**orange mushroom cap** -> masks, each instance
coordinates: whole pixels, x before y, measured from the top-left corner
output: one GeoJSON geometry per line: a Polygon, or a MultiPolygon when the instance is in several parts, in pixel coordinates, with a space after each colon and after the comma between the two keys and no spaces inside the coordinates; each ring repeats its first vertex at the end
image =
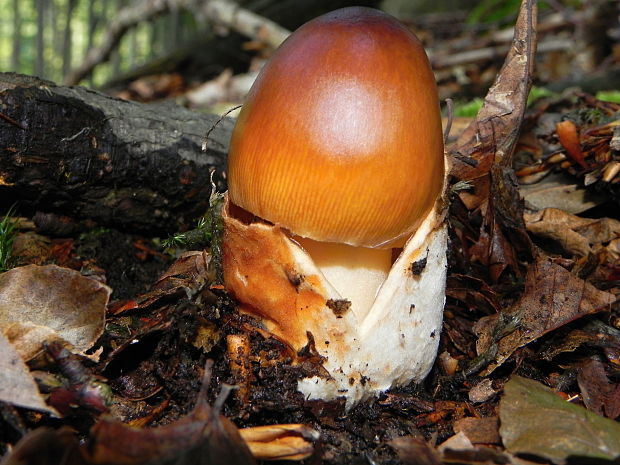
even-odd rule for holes
{"type": "Polygon", "coordinates": [[[286,40],[265,66],[251,89],[233,132],[228,163],[229,195],[232,202],[259,217],[286,228],[298,235],[325,242],[335,242],[367,247],[384,247],[410,235],[430,211],[441,191],[444,177],[443,141],[436,83],[423,47],[416,36],[391,16],[370,8],[355,7],[338,10],[315,19],[301,27],[286,40]]]}

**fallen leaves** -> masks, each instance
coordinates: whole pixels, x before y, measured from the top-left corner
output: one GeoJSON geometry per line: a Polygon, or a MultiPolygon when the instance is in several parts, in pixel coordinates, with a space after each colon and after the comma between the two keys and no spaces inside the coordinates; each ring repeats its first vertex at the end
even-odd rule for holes
{"type": "Polygon", "coordinates": [[[496,354],[493,361],[482,374],[488,374],[506,361],[515,350],[535,340],[541,336],[563,325],[588,314],[608,309],[616,299],[613,294],[596,289],[593,285],[587,283],[560,266],[545,258],[540,258],[529,268],[526,278],[525,291],[519,300],[510,308],[497,315],[482,318],[474,327],[479,336],[477,350],[480,355],[488,351],[496,354]]]}
{"type": "MultiPolygon", "coordinates": [[[[107,286],[83,276],[78,272],[53,265],[45,266],[30,265],[13,269],[0,275],[0,366],[0,401],[57,415],[58,411],[53,407],[47,405],[42,397],[30,371],[25,363],[47,348],[57,344],[60,349],[65,344],[82,353],[91,348],[103,331],[105,311],[110,292],[107,286]]],[[[69,404],[58,399],[57,405],[69,404]]],[[[60,396],[60,389],[54,393],[60,396]]]]}
{"type": "Polygon", "coordinates": [[[452,159],[451,176],[466,187],[458,191],[459,200],[465,210],[453,215],[464,224],[473,223],[470,216],[477,215],[483,216],[477,230],[457,232],[469,262],[478,263],[487,268],[492,282],[498,282],[502,274],[508,269],[515,274],[520,275],[518,260],[522,255],[526,261],[532,258],[532,247],[525,231],[522,216],[522,206],[515,178],[511,168],[514,151],[523,119],[531,83],[536,47],[537,2],[528,0],[522,0],[512,45],[501,71],[490,89],[476,118],[448,149],[452,159]]]}
{"type": "Polygon", "coordinates": [[[567,458],[596,458],[612,460],[620,458],[620,425],[617,423],[564,400],[550,389],[535,381],[519,377],[514,377],[504,386],[505,393],[500,403],[500,432],[504,445],[509,452],[534,455],[549,459],[556,463],[564,463],[567,458]]]}
{"type": "Polygon", "coordinates": [[[593,252],[595,248],[605,247],[605,244],[620,240],[620,221],[609,218],[592,219],[579,217],[558,209],[549,208],[539,211],[524,214],[527,230],[536,235],[558,242],[564,250],[572,255],[583,257],[593,252]]]}
{"type": "Polygon", "coordinates": [[[196,405],[189,414],[170,424],[153,428],[138,428],[110,418],[103,418],[91,428],[87,442],[82,442],[69,430],[64,428],[54,431],[44,428],[32,431],[17,444],[14,451],[2,461],[2,465],[39,465],[43,463],[61,463],[65,465],[206,465],[253,465],[255,457],[262,460],[299,460],[309,457],[314,451],[313,443],[319,436],[315,430],[301,424],[263,426],[238,430],[234,424],[219,413],[231,388],[225,386],[213,405],[208,404],[206,394],[210,379],[211,364],[208,364],[196,405]]]}

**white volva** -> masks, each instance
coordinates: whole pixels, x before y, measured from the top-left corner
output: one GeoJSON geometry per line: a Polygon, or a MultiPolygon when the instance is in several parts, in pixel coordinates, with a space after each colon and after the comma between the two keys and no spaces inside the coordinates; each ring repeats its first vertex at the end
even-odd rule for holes
{"type": "MultiPolygon", "coordinates": [[[[259,266],[263,283],[284,274],[302,277],[303,283],[291,287],[289,292],[293,308],[285,316],[296,315],[299,320],[278,322],[278,317],[262,319],[266,328],[285,342],[292,339],[289,326],[293,324],[295,333],[311,334],[317,352],[325,358],[323,365],[330,376],[301,379],[297,388],[309,399],[333,400],[344,396],[348,409],[361,400],[393,387],[405,385],[412,381],[422,381],[433,365],[439,341],[445,299],[447,232],[440,209],[434,209],[407,243],[387,274],[380,269],[385,265],[385,251],[360,259],[369,270],[369,277],[359,278],[365,273],[362,266],[351,265],[348,258],[340,257],[342,265],[331,259],[329,250],[321,250],[322,245],[303,240],[293,240],[280,228],[261,222],[245,224],[224,214],[228,234],[237,236],[238,242],[259,241],[266,259],[253,262],[252,266],[259,266]],[[320,297],[321,306],[312,306],[302,293],[302,289],[320,297]],[[361,295],[351,295],[359,286],[358,279],[373,291],[371,296],[366,288],[361,295]],[[334,302],[352,302],[351,307],[335,311],[334,302]],[[269,257],[280,257],[285,249],[289,258],[279,263],[269,257]]],[[[229,269],[229,276],[239,276],[232,288],[236,295],[251,300],[255,284],[245,279],[251,274],[240,272],[247,263],[234,249],[228,261],[230,267],[239,266],[239,270],[229,269]]],[[[264,308],[249,311],[259,317],[270,314],[270,309],[264,308]]]]}

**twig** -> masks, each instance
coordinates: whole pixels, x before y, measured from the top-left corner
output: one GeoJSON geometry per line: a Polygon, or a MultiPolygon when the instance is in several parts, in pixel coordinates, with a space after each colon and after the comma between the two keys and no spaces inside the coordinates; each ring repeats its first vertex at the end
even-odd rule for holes
{"type": "Polygon", "coordinates": [[[203,152],[206,152],[210,135],[214,129],[218,126],[225,117],[232,112],[242,107],[242,105],[238,105],[228,110],[220,116],[220,117],[209,129],[205,135],[203,141],[201,148],[203,152]]]}
{"type": "MultiPolygon", "coordinates": [[[[503,58],[513,45],[499,45],[494,47],[488,47],[465,51],[446,56],[436,56],[430,53],[430,59],[434,69],[444,68],[503,58]]],[[[564,39],[551,39],[538,44],[538,52],[545,53],[561,51],[566,51],[574,48],[574,44],[564,39]]]]}
{"type": "Polygon", "coordinates": [[[276,49],[290,34],[290,31],[274,22],[255,13],[241,7],[232,1],[224,0],[209,0],[203,9],[205,16],[219,24],[230,28],[243,35],[253,39],[258,40],[276,49]]]}
{"type": "Polygon", "coordinates": [[[108,60],[111,54],[127,31],[132,27],[142,22],[150,20],[170,10],[171,5],[186,7],[187,0],[144,0],[138,3],[134,3],[130,6],[120,10],[113,21],[109,23],[100,45],[89,50],[81,65],[73,70],[66,76],[64,81],[66,85],[76,85],[83,79],[89,76],[97,65],[102,63],[108,60]]]}
{"type": "Polygon", "coordinates": [[[27,129],[21,124],[17,121],[1,112],[0,113],[0,119],[3,119],[13,125],[23,130],[27,129]]]}
{"type": "Polygon", "coordinates": [[[120,10],[115,20],[111,22],[99,46],[90,49],[83,61],[82,65],[71,71],[65,78],[65,85],[75,85],[90,75],[96,66],[108,60],[112,52],[116,48],[123,37],[132,27],[166,13],[175,9],[183,9],[192,10],[217,23],[232,29],[252,39],[262,41],[275,49],[291,32],[270,20],[243,8],[231,1],[223,0],[214,0],[204,1],[197,11],[194,0],[143,0],[138,3],[120,10]]]}
{"type": "Polygon", "coordinates": [[[443,137],[444,141],[444,145],[446,145],[448,140],[453,121],[454,114],[453,109],[453,101],[450,97],[445,100],[447,112],[447,123],[444,132],[443,137]]]}

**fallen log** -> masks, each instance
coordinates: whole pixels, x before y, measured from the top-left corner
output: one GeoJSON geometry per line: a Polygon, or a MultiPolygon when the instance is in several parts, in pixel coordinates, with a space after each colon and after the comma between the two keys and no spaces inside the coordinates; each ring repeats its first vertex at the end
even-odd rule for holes
{"type": "Polygon", "coordinates": [[[210,192],[209,171],[215,169],[219,188],[224,189],[223,171],[233,122],[225,117],[210,134],[206,153],[201,151],[204,134],[219,120],[218,116],[191,111],[171,103],[142,104],[116,99],[82,87],[63,87],[34,77],[0,72],[0,207],[6,208],[17,201],[19,211],[39,211],[67,215],[77,220],[89,219],[109,227],[155,234],[167,234],[191,226],[192,220],[206,211],[210,192]]]}

